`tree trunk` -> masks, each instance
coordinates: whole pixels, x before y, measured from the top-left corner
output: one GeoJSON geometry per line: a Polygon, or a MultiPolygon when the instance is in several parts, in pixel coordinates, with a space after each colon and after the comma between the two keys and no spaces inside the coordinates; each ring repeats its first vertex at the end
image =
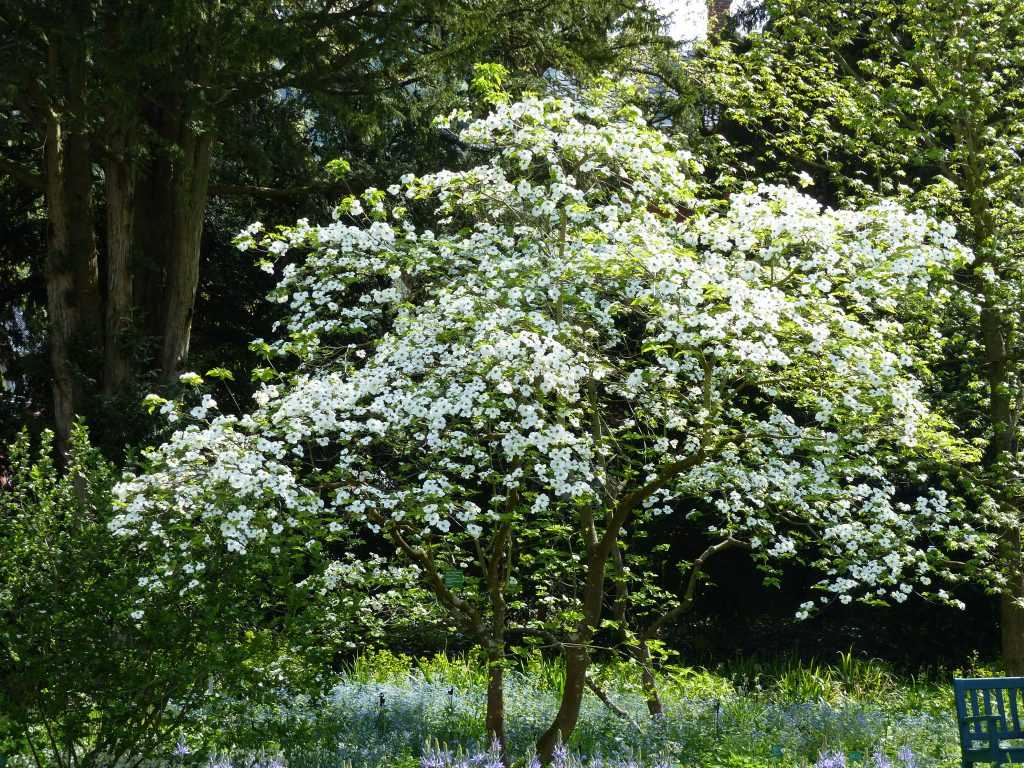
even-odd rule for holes
{"type": "Polygon", "coordinates": [[[1024,581],[1020,575],[1015,575],[1006,591],[1001,597],[1001,627],[1002,659],[1005,674],[1009,676],[1024,676],[1024,609],[1019,602],[1024,598],[1024,581]]]}
{"type": "Polygon", "coordinates": [[[133,296],[136,325],[148,340],[156,340],[158,346],[163,334],[162,312],[168,245],[174,237],[169,212],[173,208],[168,181],[172,176],[173,169],[163,150],[156,148],[151,152],[157,156],[141,164],[137,174],[134,203],[135,207],[133,227],[134,246],[132,255],[133,263],[133,296]]]}
{"type": "Polygon", "coordinates": [[[90,3],[74,0],[65,6],[65,27],[59,40],[52,41],[47,52],[48,101],[45,107],[45,137],[44,161],[48,225],[48,239],[45,272],[47,291],[48,342],[53,381],[52,387],[56,441],[59,454],[65,454],[79,399],[76,362],[88,369],[102,340],[98,267],[93,217],[92,174],[85,97],[87,65],[83,30],[89,21],[90,3]]]}
{"type": "MultiPolygon", "coordinates": [[[[480,549],[480,562],[487,584],[492,613],[490,638],[486,639],[488,671],[487,707],[485,717],[485,732],[492,743],[497,742],[502,763],[506,766],[511,765],[507,743],[504,716],[504,687],[505,641],[507,617],[507,606],[505,595],[508,579],[511,556],[509,549],[511,540],[511,527],[506,523],[498,531],[492,550],[492,556],[489,562],[480,549]]],[[[518,497],[514,491],[507,500],[511,506],[518,497]]]]}
{"type": "Polygon", "coordinates": [[[164,327],[160,366],[165,380],[174,381],[188,355],[194,306],[198,282],[201,238],[209,178],[212,134],[196,135],[186,128],[187,133],[181,147],[184,156],[177,173],[175,202],[173,214],[174,230],[165,272],[166,280],[163,319],[164,327]]]}
{"type": "MultiPolygon", "coordinates": [[[[1009,367],[1006,323],[1000,312],[993,306],[990,299],[986,298],[980,318],[989,393],[989,415],[992,433],[985,457],[985,465],[996,472],[996,482],[1001,485],[998,478],[1004,470],[999,466],[1013,450],[1012,399],[1009,387],[1009,367]]],[[[1002,660],[1005,673],[1009,675],[1024,675],[1024,575],[1021,564],[1020,521],[1017,526],[1002,532],[1002,552],[1008,571],[1009,582],[1001,597],[1000,623],[1002,660]]]]}
{"type": "Polygon", "coordinates": [[[552,723],[537,742],[537,752],[543,764],[550,764],[556,746],[567,741],[578,721],[589,668],[589,654],[584,644],[574,644],[567,647],[565,653],[565,681],[559,708],[552,723]]]}
{"type": "Polygon", "coordinates": [[[72,255],[80,326],[77,341],[78,352],[85,352],[81,359],[91,361],[98,360],[97,353],[102,345],[102,311],[92,189],[93,184],[91,146],[88,130],[86,97],[88,64],[84,35],[91,22],[91,0],[72,0],[66,10],[66,32],[58,69],[64,80],[65,102],[61,119],[64,126],[64,158],[65,212],[68,231],[68,253],[72,255]]]}
{"type": "Polygon", "coordinates": [[[504,646],[496,643],[488,650],[488,678],[487,699],[485,719],[485,732],[492,743],[497,742],[502,760],[505,765],[509,765],[505,727],[504,672],[504,646]]]}
{"type": "Polygon", "coordinates": [[[132,326],[133,302],[133,288],[132,259],[134,219],[135,173],[133,165],[127,156],[130,149],[130,137],[126,131],[111,138],[110,155],[105,164],[107,227],[107,253],[106,276],[107,294],[105,322],[104,392],[109,395],[121,390],[130,379],[131,369],[126,337],[132,326]]]}
{"type": "Polygon", "coordinates": [[[65,210],[68,233],[68,252],[72,257],[80,326],[77,343],[80,361],[98,362],[103,341],[102,302],[100,288],[92,190],[92,165],[88,137],[68,126],[65,135],[64,162],[65,210]]]}
{"type": "Polygon", "coordinates": [[[729,19],[731,7],[731,0],[708,0],[707,7],[708,11],[707,32],[709,36],[720,30],[727,23],[729,19]]]}
{"type": "MultiPolygon", "coordinates": [[[[590,539],[586,578],[582,596],[583,614],[571,643],[566,643],[565,650],[566,677],[559,708],[550,726],[537,741],[537,754],[545,764],[550,762],[556,745],[567,741],[578,721],[590,661],[588,647],[594,632],[599,625],[603,606],[606,566],[610,552],[609,548],[599,543],[592,529],[592,519],[584,523],[584,529],[590,539]]],[[[615,537],[607,539],[614,545],[615,537]]]]}
{"type": "Polygon", "coordinates": [[[653,674],[651,653],[646,638],[641,637],[634,649],[634,654],[641,666],[641,683],[646,699],[647,708],[652,718],[663,714],[663,705],[658,692],[655,678],[653,674]]]}
{"type": "Polygon", "coordinates": [[[45,275],[47,294],[48,346],[53,379],[52,384],[54,419],[57,449],[62,457],[66,453],[75,411],[73,370],[70,358],[71,341],[79,324],[74,302],[74,276],[68,251],[66,212],[63,181],[64,175],[64,149],[62,128],[57,114],[51,113],[47,121],[46,145],[45,149],[47,214],[48,218],[45,275]]]}

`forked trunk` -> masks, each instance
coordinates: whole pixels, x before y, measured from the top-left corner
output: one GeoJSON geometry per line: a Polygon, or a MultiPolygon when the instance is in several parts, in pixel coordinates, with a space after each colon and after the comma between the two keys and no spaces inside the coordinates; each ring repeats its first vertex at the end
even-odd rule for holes
{"type": "Polygon", "coordinates": [[[556,746],[567,741],[578,721],[590,661],[588,647],[601,619],[604,596],[606,568],[612,548],[617,540],[614,532],[621,526],[622,522],[609,522],[604,537],[599,539],[593,525],[593,516],[588,516],[583,522],[583,529],[588,542],[587,568],[582,595],[582,616],[571,642],[565,645],[565,682],[559,708],[551,724],[537,741],[537,753],[544,764],[550,763],[556,746]]]}
{"type": "Polygon", "coordinates": [[[545,765],[550,763],[556,746],[567,741],[578,722],[590,660],[587,647],[600,620],[604,590],[605,569],[608,553],[595,545],[591,546],[583,597],[583,616],[572,642],[565,646],[565,681],[559,708],[551,724],[537,741],[537,754],[545,765]]]}

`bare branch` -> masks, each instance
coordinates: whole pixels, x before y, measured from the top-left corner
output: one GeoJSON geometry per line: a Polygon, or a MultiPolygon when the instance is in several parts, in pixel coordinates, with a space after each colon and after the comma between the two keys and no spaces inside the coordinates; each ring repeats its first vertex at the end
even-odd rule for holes
{"type": "Polygon", "coordinates": [[[626,721],[635,729],[639,730],[639,726],[626,710],[617,705],[610,699],[605,691],[597,685],[591,677],[587,676],[585,680],[586,687],[611,711],[617,716],[626,721]]]}

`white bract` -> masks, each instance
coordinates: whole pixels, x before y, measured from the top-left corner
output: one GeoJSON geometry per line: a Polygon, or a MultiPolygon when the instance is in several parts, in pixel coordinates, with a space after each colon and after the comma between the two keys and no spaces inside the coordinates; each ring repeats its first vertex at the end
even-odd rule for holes
{"type": "MultiPolygon", "coordinates": [[[[264,386],[247,416],[216,416],[212,398],[190,409],[195,421],[148,454],[150,469],[119,484],[119,530],[165,552],[168,575],[219,547],[243,554],[290,536],[368,531],[392,543],[397,557],[445,546],[445,567],[472,572],[476,544],[504,525],[526,547],[546,525],[578,529],[583,509],[599,521],[689,510],[701,534],[743,540],[765,564],[812,551],[827,595],[901,601],[935,576],[951,576],[950,561],[982,555],[991,543],[943,493],[897,492],[899,469],[941,455],[953,442],[925,405],[899,319],[903,305],[941,306],[945,292],[933,279],[970,259],[947,226],[887,203],[861,211],[833,211],[790,188],[763,185],[713,205],[693,199],[694,161],[646,126],[635,108],[530,97],[462,128],[460,139],[490,159],[469,170],[403,178],[398,185],[343,202],[333,223],[300,225],[263,236],[255,225],[238,238],[243,248],[257,247],[288,263],[272,299],[288,306],[285,337],[262,348],[272,356],[298,356],[298,371],[264,386]]],[[[443,589],[428,567],[420,573],[442,593],[470,589],[449,578],[443,589]]],[[[187,420],[188,408],[174,405],[168,412],[187,420]]]]}

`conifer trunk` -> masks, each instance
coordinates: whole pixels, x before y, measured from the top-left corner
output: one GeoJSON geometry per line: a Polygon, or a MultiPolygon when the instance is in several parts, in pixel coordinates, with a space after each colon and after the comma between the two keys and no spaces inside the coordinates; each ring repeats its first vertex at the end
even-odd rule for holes
{"type": "Polygon", "coordinates": [[[62,455],[66,452],[72,426],[81,396],[76,368],[89,369],[102,343],[101,300],[93,214],[91,149],[86,117],[87,59],[83,31],[89,23],[91,9],[88,0],[71,0],[64,5],[64,27],[59,38],[51,40],[47,52],[48,102],[45,107],[45,127],[44,170],[48,220],[45,277],[47,292],[48,339],[52,378],[54,422],[58,452],[62,455]]]}
{"type": "Polygon", "coordinates": [[[64,148],[62,127],[56,114],[51,113],[47,121],[45,157],[46,171],[47,229],[47,249],[45,267],[47,294],[48,342],[51,368],[54,421],[57,448],[60,455],[64,455],[67,449],[75,408],[73,371],[70,358],[72,340],[78,325],[78,315],[74,305],[75,282],[68,251],[67,218],[63,184],[64,164],[64,148]]]}
{"type": "Polygon", "coordinates": [[[188,355],[194,306],[198,284],[200,247],[210,169],[210,160],[213,136],[208,133],[197,135],[186,128],[187,133],[181,145],[183,159],[176,173],[173,218],[174,228],[165,272],[166,276],[163,339],[160,366],[165,380],[173,380],[180,372],[183,364],[188,355]]]}
{"type": "Polygon", "coordinates": [[[135,212],[135,171],[127,155],[130,150],[130,139],[126,131],[111,139],[110,155],[105,164],[105,183],[107,222],[107,243],[104,366],[104,392],[109,395],[121,390],[131,378],[130,354],[126,337],[131,328],[133,312],[133,289],[132,258],[135,212]]]}

